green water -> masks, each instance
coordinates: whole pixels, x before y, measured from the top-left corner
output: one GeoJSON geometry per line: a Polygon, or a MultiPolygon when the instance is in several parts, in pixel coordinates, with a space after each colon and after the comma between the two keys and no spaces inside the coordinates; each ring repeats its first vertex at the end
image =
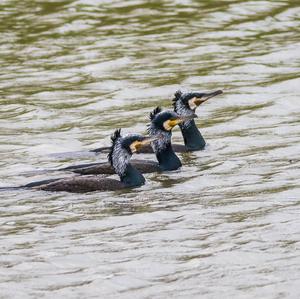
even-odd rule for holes
{"type": "MultiPolygon", "coordinates": [[[[132,191],[82,194],[50,193],[30,190],[0,192],[0,298],[240,298],[299,298],[300,294],[300,168],[300,101],[300,9],[298,1],[142,1],[113,1],[89,0],[67,1],[20,1],[2,0],[0,6],[0,186],[14,186],[41,179],[71,175],[67,173],[34,173],[38,169],[49,169],[98,160],[105,160],[105,156],[92,157],[76,155],[60,158],[56,153],[89,150],[109,143],[109,137],[115,128],[122,127],[124,132],[145,132],[149,112],[156,106],[170,107],[174,92],[178,89],[204,91],[222,89],[224,94],[206,103],[198,109],[197,123],[208,144],[205,151],[179,155],[184,165],[179,172],[146,175],[147,185],[132,191]]],[[[173,141],[182,142],[180,131],[175,129],[173,141]]]]}

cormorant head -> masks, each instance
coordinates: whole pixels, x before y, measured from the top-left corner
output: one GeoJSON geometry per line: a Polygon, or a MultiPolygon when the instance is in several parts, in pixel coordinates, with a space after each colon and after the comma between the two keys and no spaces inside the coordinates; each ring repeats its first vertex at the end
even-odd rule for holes
{"type": "Polygon", "coordinates": [[[162,111],[160,107],[156,107],[150,114],[150,120],[151,122],[149,126],[149,130],[153,129],[162,131],[163,132],[171,132],[172,129],[177,125],[183,122],[193,118],[198,117],[193,113],[191,113],[191,114],[187,116],[183,115],[179,115],[179,114],[175,112],[170,110],[162,111]]]}
{"type": "Polygon", "coordinates": [[[179,90],[175,93],[173,101],[174,111],[182,115],[190,115],[191,113],[195,113],[196,109],[203,103],[209,99],[213,97],[223,93],[223,91],[222,90],[218,90],[213,92],[208,93],[196,92],[192,92],[184,93],[179,90]]]}
{"type": "Polygon", "coordinates": [[[121,144],[124,149],[131,155],[134,153],[138,152],[142,147],[152,143],[150,142],[156,140],[156,138],[152,138],[140,135],[141,134],[129,134],[131,135],[126,135],[126,136],[122,138],[121,144]]]}
{"type": "Polygon", "coordinates": [[[126,168],[133,153],[137,152],[140,148],[146,145],[150,144],[151,141],[155,140],[155,138],[146,137],[138,134],[129,134],[123,137],[121,135],[121,129],[117,129],[111,137],[112,145],[108,157],[109,162],[115,170],[117,174],[122,175],[125,171],[126,168]]]}

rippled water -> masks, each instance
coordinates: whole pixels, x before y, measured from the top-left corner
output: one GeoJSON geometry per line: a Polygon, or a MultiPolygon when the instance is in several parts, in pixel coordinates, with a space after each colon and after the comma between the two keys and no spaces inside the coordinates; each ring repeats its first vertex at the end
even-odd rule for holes
{"type": "MultiPolygon", "coordinates": [[[[0,186],[14,186],[40,179],[61,176],[56,173],[40,173],[34,176],[32,170],[60,167],[85,161],[105,160],[105,156],[56,158],[55,153],[90,149],[109,143],[109,136],[116,126],[124,128],[124,132],[144,132],[149,111],[157,105],[170,106],[170,100],[177,89],[194,90],[224,89],[224,94],[200,107],[198,123],[208,143],[205,151],[179,155],[185,166],[178,172],[146,175],[147,185],[131,191],[82,194],[51,193],[36,191],[1,191],[0,298],[221,298],[300,298],[300,282],[300,180],[300,120],[300,67],[300,8],[296,1],[141,1],[82,0],[74,1],[22,1],[2,0],[0,4],[0,101],[1,105],[0,134],[0,186]]],[[[174,141],[183,141],[177,128],[174,133],[174,141]]]]}

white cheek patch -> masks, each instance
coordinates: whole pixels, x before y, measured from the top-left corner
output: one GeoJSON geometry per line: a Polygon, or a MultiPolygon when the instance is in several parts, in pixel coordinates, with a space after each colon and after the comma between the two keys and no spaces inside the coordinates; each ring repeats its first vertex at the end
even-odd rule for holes
{"type": "Polygon", "coordinates": [[[137,151],[137,146],[136,148],[137,142],[136,141],[134,142],[130,145],[130,149],[132,153],[133,153],[137,151]]]}
{"type": "Polygon", "coordinates": [[[195,101],[198,99],[195,97],[191,99],[188,101],[189,106],[191,110],[194,110],[198,107],[195,103],[195,101]]]}
{"type": "MultiPolygon", "coordinates": [[[[193,114],[193,112],[194,108],[189,108],[187,106],[182,103],[182,101],[177,101],[176,104],[176,112],[180,115],[185,116],[189,116],[193,114]]],[[[193,122],[192,120],[187,120],[180,124],[181,127],[185,128],[189,128],[193,122]]],[[[197,108],[197,105],[194,103],[195,99],[198,99],[195,97],[191,99],[188,102],[189,107],[191,106],[197,108]]]]}
{"type": "Polygon", "coordinates": [[[169,120],[168,120],[164,122],[163,125],[163,126],[166,131],[170,131],[172,128],[169,124],[169,120]]]}

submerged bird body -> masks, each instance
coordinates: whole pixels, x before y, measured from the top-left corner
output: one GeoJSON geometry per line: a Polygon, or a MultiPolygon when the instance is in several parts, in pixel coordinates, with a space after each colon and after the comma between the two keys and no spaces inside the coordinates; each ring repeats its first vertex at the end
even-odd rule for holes
{"type": "MultiPolygon", "coordinates": [[[[66,171],[70,171],[83,175],[91,175],[104,174],[108,175],[115,174],[115,171],[111,165],[107,162],[103,162],[101,163],[96,163],[77,165],[59,169],[60,170],[66,171]]],[[[142,173],[150,173],[155,172],[159,170],[159,166],[157,162],[153,161],[143,160],[133,159],[130,164],[142,173]]]]}
{"type": "Polygon", "coordinates": [[[95,176],[87,176],[85,177],[73,177],[73,178],[57,180],[53,182],[35,187],[35,189],[38,189],[46,191],[61,191],[79,193],[98,191],[111,191],[130,187],[120,181],[114,179],[108,178],[103,178],[95,176]]]}
{"type": "MultiPolygon", "coordinates": [[[[19,188],[31,188],[40,190],[51,191],[81,192],[102,191],[109,191],[137,187],[142,185],[145,183],[145,179],[139,170],[138,170],[130,163],[130,159],[133,153],[137,151],[137,149],[144,145],[149,144],[152,139],[139,135],[130,135],[122,137],[119,130],[116,130],[113,136],[111,137],[112,141],[111,151],[108,155],[109,165],[112,170],[119,176],[120,180],[108,178],[103,178],[96,176],[77,177],[46,180],[30,183],[19,188]]],[[[13,187],[12,189],[17,189],[13,187]]]]}

